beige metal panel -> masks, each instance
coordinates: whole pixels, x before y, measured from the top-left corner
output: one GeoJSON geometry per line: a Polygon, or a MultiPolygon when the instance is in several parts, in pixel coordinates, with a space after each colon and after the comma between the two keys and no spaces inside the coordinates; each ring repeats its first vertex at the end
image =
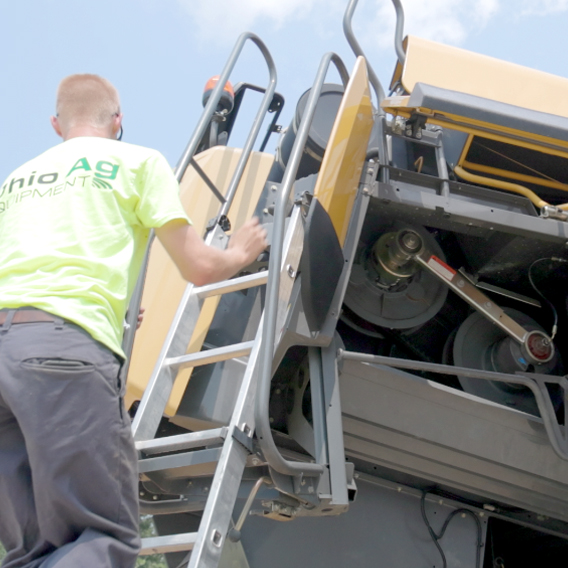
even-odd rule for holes
{"type": "MultiPolygon", "coordinates": [[[[128,407],[142,396],[150,377],[180,300],[186,287],[186,283],[160,243],[156,238],[151,250],[142,303],[146,310],[143,324],[136,334],[128,377],[125,401],[128,407]]],[[[228,216],[234,230],[252,216],[274,160],[273,155],[252,152],[228,216]]],[[[197,231],[203,235],[208,222],[219,210],[220,203],[193,168],[189,166],[180,185],[181,200],[197,231]]],[[[218,146],[201,153],[194,158],[219,190],[224,194],[243,150],[218,146]]],[[[207,298],[187,352],[200,350],[214,314],[219,297],[207,298]]],[[[185,369],[178,374],[166,411],[170,416],[176,413],[191,373],[191,369],[185,369]]]]}
{"type": "Polygon", "coordinates": [[[368,142],[373,124],[373,120],[366,63],[363,57],[358,57],[340,106],[331,132],[314,192],[314,196],[318,199],[331,218],[341,246],[343,246],[360,180],[367,149],[368,142]]]}
{"type": "Polygon", "coordinates": [[[400,79],[405,90],[410,94],[416,83],[420,82],[442,88],[461,92],[537,111],[568,117],[568,79],[468,51],[412,36],[405,38],[406,48],[406,59],[404,68],[398,63],[393,76],[391,87],[400,79]]]}

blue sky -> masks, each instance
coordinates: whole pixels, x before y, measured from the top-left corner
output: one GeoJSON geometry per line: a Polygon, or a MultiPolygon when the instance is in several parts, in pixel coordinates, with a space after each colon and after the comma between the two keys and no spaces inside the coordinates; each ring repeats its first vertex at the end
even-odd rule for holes
{"type": "MultiPolygon", "coordinates": [[[[253,31],[265,41],[275,60],[278,72],[277,90],[285,96],[286,104],[280,123],[287,126],[293,114],[296,100],[311,84],[323,53],[337,51],[350,69],[355,60],[342,34],[342,16],[348,0],[0,0],[0,68],[2,72],[0,95],[0,182],[20,164],[59,142],[48,121],[53,112],[55,93],[59,80],[70,73],[89,72],[106,76],[121,92],[126,141],[159,149],[174,167],[200,115],[202,89],[207,78],[220,72],[240,32],[253,31]]],[[[568,25],[568,0],[404,0],[407,32],[568,77],[568,62],[565,36],[568,25]]],[[[360,0],[354,19],[354,29],[382,83],[388,84],[395,62],[393,43],[394,10],[390,0],[360,0]]],[[[249,44],[231,79],[265,85],[268,76],[259,53],[249,44]]],[[[336,74],[330,73],[330,82],[337,82],[336,74]]]]}

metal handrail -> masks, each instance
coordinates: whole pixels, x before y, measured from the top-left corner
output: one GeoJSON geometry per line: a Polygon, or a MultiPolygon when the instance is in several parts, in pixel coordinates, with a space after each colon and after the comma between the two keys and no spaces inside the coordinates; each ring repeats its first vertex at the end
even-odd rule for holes
{"type": "Polygon", "coordinates": [[[406,56],[403,45],[404,16],[403,8],[400,0],[392,0],[396,13],[396,23],[394,43],[397,56],[402,67],[405,63],[406,56]]]}
{"type": "MultiPolygon", "coordinates": [[[[371,83],[375,90],[380,108],[380,104],[385,97],[385,93],[381,84],[377,76],[364,53],[353,32],[352,25],[352,21],[354,12],[359,0],[350,0],[345,13],[343,23],[343,27],[346,38],[356,56],[363,56],[367,61],[368,70],[371,83]]],[[[392,0],[396,13],[396,22],[394,42],[395,51],[400,64],[404,66],[406,56],[403,45],[404,13],[402,5],[400,0],[392,0]]]]}
{"type": "Polygon", "coordinates": [[[269,275],[266,294],[265,323],[263,330],[261,355],[255,411],[256,433],[259,445],[269,466],[278,472],[287,475],[319,476],[324,470],[324,466],[316,463],[292,462],[285,459],[280,453],[273,439],[269,418],[270,387],[272,376],[273,352],[272,346],[275,344],[276,324],[283,246],[285,231],[285,217],[290,193],[298,170],[318,101],[329,66],[333,60],[345,87],[348,83],[349,75],[341,59],[334,53],[324,54],[314,81],[282,181],[280,191],[276,199],[274,215],[272,244],[269,265],[269,275]]]}
{"type": "MultiPolygon", "coordinates": [[[[225,200],[221,205],[215,221],[228,213],[245,169],[251,152],[263,122],[264,117],[267,113],[275,93],[277,76],[274,62],[271,55],[266,46],[259,37],[252,33],[247,32],[240,35],[202,113],[201,117],[192,136],[189,141],[184,152],[175,169],[175,177],[180,183],[214,115],[225,85],[247,40],[251,40],[260,50],[267,64],[269,75],[269,81],[249,135],[243,147],[243,151],[226,192],[225,200]]],[[[142,296],[149,255],[150,247],[155,235],[153,229],[150,234],[142,268],[130,302],[123,341],[123,349],[127,358],[122,370],[122,376],[126,378],[128,370],[130,357],[134,342],[138,313],[142,296]]]]}
{"type": "Polygon", "coordinates": [[[212,93],[205,107],[199,122],[174,172],[180,182],[186,169],[210,123],[222,94],[225,85],[247,40],[250,40],[255,43],[263,55],[267,64],[269,72],[269,82],[249,135],[243,147],[243,152],[234,173],[226,193],[226,201],[221,207],[218,217],[226,215],[229,210],[249,157],[263,122],[264,117],[267,113],[273,98],[276,86],[276,69],[272,57],[267,48],[260,38],[253,33],[247,32],[240,35],[212,93]]]}
{"type": "Polygon", "coordinates": [[[385,98],[385,92],[379,79],[375,72],[369,63],[369,61],[359,43],[355,37],[352,27],[352,21],[354,12],[358,3],[358,0],[350,0],[344,15],[343,24],[343,29],[347,40],[353,51],[356,56],[361,56],[365,58],[369,75],[370,81],[376,93],[378,105],[378,112],[384,115],[384,111],[381,108],[380,104],[385,98]]]}
{"type": "MultiPolygon", "coordinates": [[[[343,21],[343,27],[346,38],[355,55],[364,57],[366,61],[370,82],[375,92],[377,99],[377,117],[376,121],[377,137],[379,142],[377,151],[380,165],[383,166],[388,164],[388,156],[386,150],[387,145],[386,138],[387,125],[386,124],[386,113],[381,107],[381,103],[385,98],[385,93],[378,77],[370,64],[368,59],[365,55],[353,32],[352,25],[353,16],[358,0],[350,0],[345,13],[343,21]]],[[[379,176],[380,181],[384,183],[388,182],[388,171],[385,167],[380,169],[379,176]]],[[[392,0],[394,2],[399,0],[392,0]]]]}

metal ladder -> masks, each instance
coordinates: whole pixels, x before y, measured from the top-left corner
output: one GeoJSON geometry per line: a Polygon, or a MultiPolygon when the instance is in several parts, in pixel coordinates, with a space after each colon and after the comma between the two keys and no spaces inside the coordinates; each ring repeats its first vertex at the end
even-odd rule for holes
{"type": "MultiPolygon", "coordinates": [[[[172,337],[159,362],[159,372],[147,391],[137,413],[133,426],[137,449],[143,456],[139,463],[139,472],[143,473],[213,461],[218,462],[198,532],[156,537],[144,540],[142,554],[174,552],[192,550],[189,567],[217,566],[219,561],[248,456],[252,453],[252,438],[254,430],[254,403],[259,356],[262,345],[263,316],[254,340],[186,355],[179,355],[180,351],[184,352],[187,343],[178,338],[191,335],[201,306],[206,298],[266,284],[269,272],[264,272],[200,287],[190,286],[183,301],[186,305],[183,316],[176,323],[184,330],[172,337]],[[248,360],[233,414],[227,427],[155,439],[148,439],[148,427],[152,414],[158,406],[154,404],[158,398],[165,405],[173,379],[181,368],[218,362],[248,355],[248,360]],[[173,451],[179,452],[172,455],[160,455],[173,451]]],[[[302,222],[298,207],[290,220],[285,242],[279,305],[286,306],[291,290],[292,273],[289,267],[297,267],[301,256],[302,222]]],[[[282,323],[286,311],[281,309],[278,319],[282,323]]]]}

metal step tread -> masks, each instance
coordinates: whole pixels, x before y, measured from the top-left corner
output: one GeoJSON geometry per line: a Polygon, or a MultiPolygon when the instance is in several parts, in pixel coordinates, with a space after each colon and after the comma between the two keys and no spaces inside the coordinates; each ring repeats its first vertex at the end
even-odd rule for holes
{"type": "Polygon", "coordinates": [[[142,538],[142,547],[139,555],[148,555],[162,553],[178,552],[192,550],[196,542],[198,533],[196,532],[189,533],[184,533],[154,537],[142,538]]]}
{"type": "Polygon", "coordinates": [[[143,441],[139,441],[135,443],[136,450],[143,452],[145,456],[149,456],[174,451],[178,451],[222,443],[227,437],[228,427],[222,427],[220,428],[200,431],[143,441]]]}
{"type": "Polygon", "coordinates": [[[164,360],[164,365],[173,368],[181,369],[183,368],[201,366],[225,360],[232,359],[249,355],[254,345],[254,340],[250,341],[219,347],[176,357],[169,357],[164,360]]]}
{"type": "Polygon", "coordinates": [[[183,467],[196,466],[218,462],[223,447],[216,447],[199,450],[195,450],[171,455],[151,457],[139,460],[138,465],[138,469],[139,473],[146,473],[154,471],[170,470],[183,467]]]}
{"type": "Polygon", "coordinates": [[[266,270],[260,272],[232,279],[205,285],[200,287],[194,287],[193,292],[200,299],[206,298],[212,296],[224,294],[266,284],[268,279],[268,271],[266,270]]]}

